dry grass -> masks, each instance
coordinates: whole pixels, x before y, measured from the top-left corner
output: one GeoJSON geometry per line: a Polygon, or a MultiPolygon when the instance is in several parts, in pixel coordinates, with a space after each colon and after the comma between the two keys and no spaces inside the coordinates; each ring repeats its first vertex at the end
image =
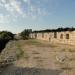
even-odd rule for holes
{"type": "MultiPolygon", "coordinates": [[[[62,73],[59,75],[68,75],[68,73],[63,72],[67,70],[72,72],[70,72],[70,75],[74,75],[73,72],[74,74],[75,60],[75,55],[74,50],[75,52],[75,47],[73,46],[58,44],[52,44],[49,42],[38,40],[17,40],[19,41],[12,42],[8,44],[8,45],[2,54],[3,59],[4,58],[10,55],[14,56],[15,53],[15,57],[13,57],[18,59],[12,64],[15,65],[17,67],[26,68],[26,67],[30,68],[34,67],[35,68],[40,68],[47,69],[51,70],[50,69],[54,70],[57,69],[57,70],[59,69],[61,70],[62,68],[62,73]],[[58,60],[56,58],[57,56],[61,58],[58,60]],[[63,58],[64,57],[66,58],[63,58]],[[65,63],[66,62],[68,63],[65,63]]],[[[10,66],[0,75],[5,75],[5,71],[7,74],[8,75],[10,75],[8,74],[11,70],[15,71],[13,70],[16,69],[10,66]],[[10,69],[10,71],[6,70],[9,69],[10,69]]],[[[11,74],[12,75],[13,73],[11,74]]]]}

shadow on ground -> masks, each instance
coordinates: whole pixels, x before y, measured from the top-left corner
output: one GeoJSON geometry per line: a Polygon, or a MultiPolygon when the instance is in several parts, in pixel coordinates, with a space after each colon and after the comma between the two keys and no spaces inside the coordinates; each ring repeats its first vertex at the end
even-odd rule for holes
{"type": "Polygon", "coordinates": [[[4,40],[0,39],[0,53],[1,53],[3,49],[4,49],[6,45],[9,41],[8,40],[4,40]]]}
{"type": "Polygon", "coordinates": [[[61,75],[59,74],[63,71],[59,70],[49,70],[45,69],[33,68],[24,68],[12,66],[10,66],[5,69],[4,70],[0,75],[61,75]]]}

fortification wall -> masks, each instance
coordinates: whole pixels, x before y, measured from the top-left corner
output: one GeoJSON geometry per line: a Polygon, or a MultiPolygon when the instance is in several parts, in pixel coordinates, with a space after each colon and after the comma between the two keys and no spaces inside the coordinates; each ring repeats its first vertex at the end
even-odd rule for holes
{"type": "Polygon", "coordinates": [[[71,31],[67,31],[65,32],[57,32],[57,38],[52,38],[53,42],[57,43],[70,44],[75,45],[75,31],[69,32],[71,31]],[[60,36],[63,35],[63,37],[60,36]],[[68,36],[67,37],[67,35],[68,35],[68,36]]]}
{"type": "Polygon", "coordinates": [[[45,40],[53,43],[57,43],[70,44],[75,45],[75,31],[65,31],[61,32],[56,32],[56,34],[55,36],[55,32],[51,32],[37,33],[33,33],[31,34],[31,38],[40,39],[41,40],[45,40]]]}

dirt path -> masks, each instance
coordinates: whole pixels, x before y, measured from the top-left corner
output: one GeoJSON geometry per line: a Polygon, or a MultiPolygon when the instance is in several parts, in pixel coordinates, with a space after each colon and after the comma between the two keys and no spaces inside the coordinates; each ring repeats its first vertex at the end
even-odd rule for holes
{"type": "MultiPolygon", "coordinates": [[[[19,57],[18,60],[17,60],[11,65],[6,68],[5,69],[0,75],[74,75],[74,72],[68,74],[67,71],[61,70],[57,63],[58,62],[58,58],[56,58],[57,54],[59,57],[63,59],[65,52],[64,54],[63,51],[64,48],[62,46],[58,47],[57,45],[51,45],[48,43],[41,42],[37,41],[29,40],[30,41],[19,40],[21,41],[17,41],[16,44],[17,48],[21,53],[22,54],[17,57],[19,57]],[[61,55],[61,54],[63,54],[62,56],[63,56],[63,57],[61,57],[60,57],[61,55]],[[60,53],[61,52],[63,53],[60,54],[60,53]]],[[[71,53],[67,52],[67,55],[70,55],[71,58],[73,54],[74,55],[73,53],[71,56],[71,53]]],[[[59,63],[61,61],[60,59],[59,63]]],[[[66,47],[68,48],[67,45],[66,47]]]]}

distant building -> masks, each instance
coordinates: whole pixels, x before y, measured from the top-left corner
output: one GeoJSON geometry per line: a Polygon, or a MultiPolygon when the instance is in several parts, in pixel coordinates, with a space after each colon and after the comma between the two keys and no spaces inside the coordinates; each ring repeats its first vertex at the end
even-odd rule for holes
{"type": "Polygon", "coordinates": [[[57,28],[59,29],[48,30],[34,31],[30,34],[30,37],[34,39],[44,40],[48,41],[52,43],[57,43],[70,44],[75,45],[75,28],[57,28]]]}

